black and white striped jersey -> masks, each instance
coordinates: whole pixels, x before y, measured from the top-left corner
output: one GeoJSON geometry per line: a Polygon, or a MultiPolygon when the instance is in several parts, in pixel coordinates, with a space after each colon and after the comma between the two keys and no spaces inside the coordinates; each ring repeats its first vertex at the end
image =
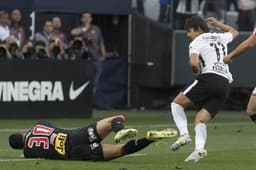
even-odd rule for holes
{"type": "Polygon", "coordinates": [[[223,62],[223,58],[227,55],[228,50],[227,49],[227,44],[231,42],[233,38],[232,34],[228,32],[224,33],[204,33],[195,38],[190,44],[189,47],[189,55],[191,56],[192,53],[195,53],[199,55],[201,71],[201,74],[209,73],[213,73],[224,77],[228,79],[230,83],[233,81],[232,74],[230,73],[228,65],[223,62]]]}

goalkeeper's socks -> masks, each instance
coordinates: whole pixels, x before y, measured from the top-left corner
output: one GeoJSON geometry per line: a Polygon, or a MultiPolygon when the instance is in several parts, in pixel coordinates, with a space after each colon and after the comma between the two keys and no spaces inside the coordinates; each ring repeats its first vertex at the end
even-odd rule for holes
{"type": "Polygon", "coordinates": [[[147,138],[140,138],[142,139],[131,140],[126,143],[121,149],[121,150],[122,155],[125,155],[133,153],[139,151],[143,149],[149,145],[154,142],[154,141],[146,139],[147,138]]]}
{"type": "Polygon", "coordinates": [[[252,115],[250,117],[253,122],[256,123],[256,114],[252,115]]]}
{"type": "Polygon", "coordinates": [[[118,117],[116,118],[111,121],[112,130],[115,134],[116,133],[121,130],[124,129],[124,121],[123,117],[118,117]]]}

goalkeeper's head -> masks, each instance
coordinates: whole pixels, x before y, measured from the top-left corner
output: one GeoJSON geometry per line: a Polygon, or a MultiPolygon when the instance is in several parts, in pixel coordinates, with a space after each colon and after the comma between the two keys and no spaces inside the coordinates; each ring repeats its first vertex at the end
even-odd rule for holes
{"type": "Polygon", "coordinates": [[[22,133],[15,133],[9,136],[9,145],[14,149],[23,149],[24,147],[24,134],[22,133]]]}

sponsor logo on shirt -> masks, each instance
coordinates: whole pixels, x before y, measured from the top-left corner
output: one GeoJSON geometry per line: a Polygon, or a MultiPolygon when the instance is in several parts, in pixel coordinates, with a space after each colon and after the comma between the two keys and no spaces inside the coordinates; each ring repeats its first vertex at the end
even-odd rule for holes
{"type": "Polygon", "coordinates": [[[55,141],[55,150],[61,155],[65,155],[66,151],[66,146],[65,148],[67,139],[67,134],[62,133],[58,133],[56,138],[55,141]]]}

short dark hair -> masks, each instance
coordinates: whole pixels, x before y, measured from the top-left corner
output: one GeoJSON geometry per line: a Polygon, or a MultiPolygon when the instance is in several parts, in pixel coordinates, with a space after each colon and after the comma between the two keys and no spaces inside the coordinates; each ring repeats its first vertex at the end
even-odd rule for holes
{"type": "Polygon", "coordinates": [[[189,17],[191,18],[186,19],[185,25],[185,29],[188,31],[191,28],[195,29],[193,30],[197,30],[201,29],[204,32],[209,32],[209,29],[206,22],[205,23],[204,19],[199,16],[193,15],[195,16],[189,17]]]}
{"type": "Polygon", "coordinates": [[[14,149],[23,149],[24,147],[24,143],[23,134],[19,133],[15,133],[9,136],[9,145],[14,149]]]}

